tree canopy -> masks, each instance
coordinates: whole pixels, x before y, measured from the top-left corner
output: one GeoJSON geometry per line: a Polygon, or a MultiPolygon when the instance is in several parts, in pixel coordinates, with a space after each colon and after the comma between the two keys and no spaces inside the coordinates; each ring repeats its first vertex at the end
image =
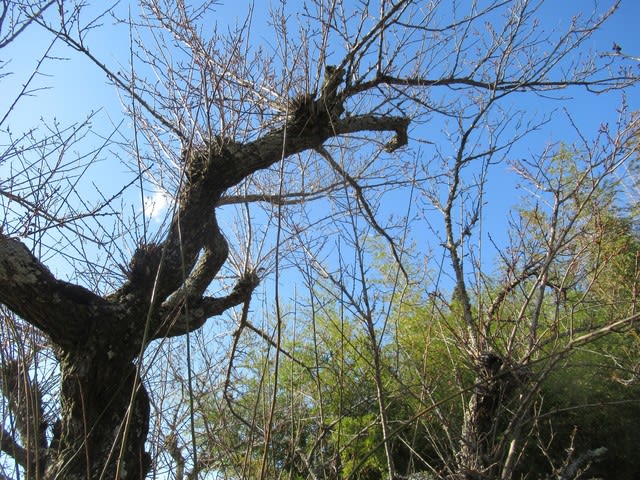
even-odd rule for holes
{"type": "Polygon", "coordinates": [[[631,420],[638,416],[637,308],[640,246],[635,218],[639,127],[636,102],[638,58],[617,38],[603,40],[602,33],[629,5],[615,1],[568,7],[534,0],[432,1],[397,0],[240,2],[229,17],[220,3],[148,0],[110,4],[55,0],[5,1],[0,5],[0,52],[14,59],[33,37],[41,47],[25,67],[1,60],[0,79],[7,87],[0,108],[0,201],[5,214],[0,229],[1,379],[3,429],[0,433],[0,478],[54,479],[233,478],[348,479],[576,479],[603,471],[630,478],[640,473],[630,454],[638,439],[631,420]],[[47,73],[60,65],[97,73],[86,111],[55,113],[56,77],[47,73]],[[105,85],[121,99],[118,109],[102,95],[105,85]],[[597,123],[583,122],[586,104],[597,123]]]}

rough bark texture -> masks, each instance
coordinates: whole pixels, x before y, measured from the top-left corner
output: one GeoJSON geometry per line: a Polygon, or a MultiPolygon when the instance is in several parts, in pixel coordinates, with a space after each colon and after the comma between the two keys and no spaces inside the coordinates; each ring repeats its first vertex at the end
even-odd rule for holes
{"type": "Polygon", "coordinates": [[[77,353],[65,355],[61,361],[62,369],[62,418],[56,426],[52,445],[57,453],[50,461],[46,473],[46,478],[106,478],[139,479],[145,477],[151,465],[150,456],[143,450],[148,430],[149,412],[149,398],[134,365],[130,363],[123,364],[107,359],[86,358],[87,351],[77,353]]]}
{"type": "Polygon", "coordinates": [[[499,355],[488,351],[480,354],[477,360],[476,369],[476,387],[472,395],[464,415],[464,422],[459,455],[459,462],[461,478],[468,480],[496,478],[496,472],[499,467],[500,453],[495,447],[499,442],[498,435],[499,409],[509,404],[515,397],[519,387],[527,380],[526,368],[521,367],[515,368],[511,365],[507,365],[499,355]]]}
{"type": "Polygon", "coordinates": [[[82,287],[59,280],[18,240],[0,234],[0,302],[50,337],[61,365],[60,416],[55,425],[34,427],[41,431],[41,456],[28,455],[29,446],[21,450],[17,442],[0,445],[4,451],[12,455],[32,478],[99,479],[143,479],[149,471],[152,462],[144,447],[148,431],[150,401],[136,363],[148,342],[154,339],[185,334],[202,326],[207,319],[249,299],[259,280],[255,273],[247,272],[227,296],[216,298],[205,296],[206,290],[226,260],[229,249],[215,218],[215,207],[225,191],[260,169],[267,168],[282,158],[310,149],[318,149],[329,137],[361,131],[392,131],[396,137],[386,145],[390,151],[407,143],[407,118],[369,115],[339,119],[344,110],[336,89],[342,78],[340,73],[335,73],[318,99],[310,98],[301,104],[288,124],[266,133],[255,141],[245,144],[219,138],[184,153],[186,182],[178,197],[178,208],[163,242],[139,246],[130,262],[127,280],[112,294],[103,298],[82,287]],[[44,432],[51,426],[53,441],[47,447],[44,432]]]}

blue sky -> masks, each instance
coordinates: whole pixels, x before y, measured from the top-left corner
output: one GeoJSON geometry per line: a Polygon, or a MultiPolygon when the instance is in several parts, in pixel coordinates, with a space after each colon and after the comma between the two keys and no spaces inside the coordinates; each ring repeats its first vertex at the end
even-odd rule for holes
{"type": "MultiPolygon", "coordinates": [[[[21,101],[17,114],[12,117],[11,125],[14,131],[33,126],[34,120],[41,116],[48,118],[55,117],[64,122],[80,121],[89,110],[104,109],[104,115],[118,121],[121,115],[119,96],[100,70],[76,53],[59,44],[52,54],[69,59],[65,61],[48,61],[42,71],[48,76],[41,76],[35,86],[50,88],[33,98],[21,101]]],[[[613,41],[621,45],[625,53],[640,57],[640,37],[636,20],[640,17],[640,3],[633,0],[623,0],[619,10],[592,39],[590,47],[597,52],[610,52],[613,41]]],[[[32,28],[21,39],[0,52],[2,60],[10,62],[5,71],[12,71],[13,75],[2,80],[5,92],[13,92],[30,74],[37,61],[51,40],[51,35],[42,29],[32,28]]],[[[91,51],[113,69],[126,68],[129,58],[129,40],[126,28],[109,25],[109,18],[105,18],[102,28],[95,29],[87,38],[91,51]]],[[[581,9],[588,11],[595,3],[591,1],[554,1],[545,3],[542,12],[546,28],[563,27],[570,15],[581,9]]],[[[215,21],[220,25],[243,19],[251,2],[247,0],[222,1],[217,8],[215,21]]],[[[600,100],[593,95],[588,103],[581,106],[572,106],[580,115],[578,120],[586,126],[596,127],[601,122],[595,112],[602,113],[600,100]]],[[[266,24],[263,16],[268,2],[258,2],[258,6],[254,11],[254,37],[257,43],[262,42],[271,47],[266,24]]],[[[10,97],[4,96],[0,101],[3,108],[10,97]]],[[[92,6],[87,13],[87,18],[98,9],[92,6]]],[[[611,99],[605,99],[605,106],[611,99]]]]}
{"type": "MultiPolygon", "coordinates": [[[[50,53],[58,59],[46,61],[32,87],[43,89],[21,100],[7,122],[0,126],[0,145],[7,145],[9,136],[8,129],[15,136],[35,127],[44,131],[56,121],[65,126],[83,122],[91,112],[95,112],[86,136],[66,154],[71,158],[91,152],[110,137],[116,142],[128,143],[133,135],[130,120],[122,114],[122,96],[106,79],[103,72],[80,55],[58,43],[50,53]]],[[[593,137],[602,123],[615,123],[617,106],[622,102],[622,94],[586,95],[580,88],[564,91],[563,96],[576,98],[574,102],[563,103],[553,99],[523,95],[521,107],[533,115],[556,110],[552,122],[539,132],[535,132],[517,145],[509,154],[510,159],[530,158],[550,143],[575,142],[579,134],[571,127],[563,107],[569,105],[571,118],[587,137],[593,137]]],[[[36,27],[28,30],[24,36],[0,52],[0,61],[8,63],[2,72],[14,72],[11,76],[0,79],[0,114],[4,113],[16,93],[29,76],[51,40],[50,34],[36,27]]],[[[497,243],[504,242],[509,212],[523,192],[515,189],[517,181],[510,172],[508,162],[493,167],[485,195],[487,205],[483,220],[483,241],[487,242],[487,231],[497,243]]],[[[85,178],[78,192],[92,200],[113,195],[135,176],[131,170],[131,158],[121,158],[122,150],[115,145],[96,153],[89,177],[85,178]]],[[[637,29],[640,16],[640,0],[623,0],[620,10],[590,42],[588,46],[593,52],[611,53],[613,42],[619,43],[626,54],[640,57],[640,36],[637,29]]],[[[116,71],[127,66],[129,59],[129,31],[122,26],[113,27],[106,17],[103,27],[95,29],[86,39],[91,52],[116,71]]],[[[547,28],[562,27],[571,14],[582,9],[590,10],[595,3],[589,0],[547,0],[543,8],[542,20],[547,28]]],[[[220,26],[244,19],[250,2],[246,0],[222,1],[213,20],[220,26]]],[[[274,49],[264,18],[267,1],[257,0],[252,29],[255,43],[264,43],[268,52],[274,49]]],[[[389,214],[402,215],[412,206],[404,191],[396,195],[389,193],[379,211],[379,222],[385,225],[389,214]]],[[[72,275],[66,263],[57,258],[55,248],[45,261],[62,278],[72,275]]],[[[60,246],[67,254],[80,256],[87,250],[99,257],[100,251],[77,242],[60,246]]],[[[139,213],[141,206],[136,190],[132,190],[122,206],[128,215],[139,213]]],[[[430,232],[421,224],[414,233],[414,239],[422,248],[427,240],[433,242],[430,232]]],[[[631,110],[640,110],[640,95],[637,87],[627,92],[627,101],[631,110]]],[[[8,178],[12,165],[0,165],[0,183],[8,178]]],[[[87,11],[86,19],[97,12],[103,2],[96,1],[87,11]]],[[[163,197],[155,195],[156,207],[165,206],[163,197]]],[[[126,15],[129,2],[121,2],[119,11],[126,15]]],[[[425,145],[421,153],[426,156],[432,155],[431,146],[425,145]]],[[[133,245],[123,247],[123,261],[127,256],[133,245]]],[[[492,249],[487,247],[486,263],[491,263],[492,249]]],[[[433,268],[439,264],[440,255],[431,259],[433,268]]],[[[284,295],[293,296],[296,292],[288,287],[284,295]]],[[[293,13],[298,2],[291,1],[289,7],[293,13]]],[[[269,219],[265,214],[264,218],[256,217],[266,225],[269,219]]],[[[229,226],[233,225],[234,216],[226,219],[229,226]]],[[[218,329],[233,328],[226,323],[218,329]]],[[[444,280],[445,287],[451,285],[451,281],[444,280]]],[[[128,241],[136,235],[129,232],[128,241]]],[[[260,305],[259,297],[253,304],[260,305]]],[[[319,217],[325,212],[316,211],[319,217]]],[[[416,132],[428,137],[428,133],[416,132]]],[[[80,199],[71,199],[79,204],[80,199]]]]}

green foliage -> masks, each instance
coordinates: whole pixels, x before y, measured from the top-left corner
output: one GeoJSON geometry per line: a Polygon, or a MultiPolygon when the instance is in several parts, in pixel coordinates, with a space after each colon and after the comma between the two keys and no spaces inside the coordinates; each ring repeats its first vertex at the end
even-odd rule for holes
{"type": "MultiPolygon", "coordinates": [[[[471,333],[463,318],[461,299],[454,291],[426,297],[423,285],[400,285],[383,247],[372,241],[374,260],[381,265],[370,276],[387,311],[384,334],[374,348],[363,320],[337,303],[340,296],[312,294],[323,309],[298,310],[295,334],[286,330],[276,383],[273,350],[267,355],[247,347],[248,354],[233,404],[247,424],[228,414],[212,423],[228,425],[229,444],[242,446],[228,461],[246,477],[257,478],[264,452],[263,434],[270,427],[268,479],[287,471],[287,478],[386,479],[387,469],[374,371],[374,349],[379,347],[387,417],[392,433],[392,454],[397,473],[403,475],[431,469],[445,473],[457,465],[465,415],[479,375],[469,348],[471,333]],[[273,394],[277,405],[270,419],[273,394]]],[[[552,216],[535,204],[519,211],[523,228],[513,269],[527,272],[516,286],[507,290],[496,311],[486,314],[510,279],[507,272],[485,279],[485,290],[472,299],[472,314],[486,337],[486,344],[514,367],[525,363],[530,372],[523,384],[533,403],[518,414],[520,396],[507,397],[497,410],[491,445],[508,445],[510,423],[521,414],[524,450],[513,478],[541,478],[587,451],[602,447],[610,449],[605,459],[588,471],[606,478],[636,478],[640,473],[631,461],[640,439],[640,430],[634,427],[640,411],[637,358],[640,352],[638,332],[612,333],[577,350],[570,348],[573,339],[637,312],[640,244],[630,219],[622,217],[614,205],[614,185],[590,186],[585,181],[566,202],[555,229],[568,228],[564,239],[550,238],[552,216]],[[554,240],[558,246],[544,276],[541,272],[546,250],[554,240]],[[566,453],[572,448],[575,453],[569,460],[566,453]]],[[[547,174],[564,188],[586,173],[570,151],[564,150],[552,161],[547,174]]]]}
{"type": "Polygon", "coordinates": [[[640,385],[623,385],[618,377],[618,368],[611,353],[626,341],[624,337],[613,336],[604,339],[586,349],[576,352],[558,366],[543,385],[538,444],[528,451],[528,466],[537,465],[536,470],[542,472],[549,469],[549,460],[558,467],[566,460],[568,446],[572,445],[576,456],[588,451],[603,447],[607,448],[607,453],[603,460],[591,466],[589,474],[597,478],[637,478],[640,473],[640,468],[635,461],[637,446],[640,441],[640,431],[637,427],[637,420],[640,416],[640,385]],[[545,458],[540,454],[539,445],[544,445],[549,459],[545,458]]]}

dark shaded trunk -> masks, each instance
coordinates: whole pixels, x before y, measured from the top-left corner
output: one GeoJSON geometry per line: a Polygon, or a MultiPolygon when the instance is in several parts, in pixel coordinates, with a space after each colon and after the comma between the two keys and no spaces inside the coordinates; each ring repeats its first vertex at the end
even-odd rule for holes
{"type": "Polygon", "coordinates": [[[492,352],[482,352],[476,360],[476,384],[465,413],[458,460],[458,478],[466,480],[498,479],[506,457],[510,442],[517,439],[519,428],[514,428],[514,424],[520,425],[527,420],[528,400],[522,399],[521,390],[529,381],[532,373],[527,365],[518,363],[492,352]]]}
{"type": "Polygon", "coordinates": [[[84,347],[81,351],[62,355],[60,359],[62,380],[61,391],[61,417],[54,429],[54,436],[51,446],[50,460],[46,470],[46,479],[118,479],[136,480],[145,478],[151,467],[150,458],[144,447],[147,434],[150,408],[149,398],[136,368],[133,364],[102,357],[103,351],[92,358],[84,347]]]}
{"type": "Polygon", "coordinates": [[[511,396],[506,388],[511,376],[504,373],[502,358],[493,352],[484,352],[479,357],[476,364],[476,385],[464,415],[464,421],[458,462],[460,473],[460,478],[471,480],[490,478],[494,478],[497,469],[495,446],[495,441],[499,419],[499,408],[507,402],[511,396]]]}

